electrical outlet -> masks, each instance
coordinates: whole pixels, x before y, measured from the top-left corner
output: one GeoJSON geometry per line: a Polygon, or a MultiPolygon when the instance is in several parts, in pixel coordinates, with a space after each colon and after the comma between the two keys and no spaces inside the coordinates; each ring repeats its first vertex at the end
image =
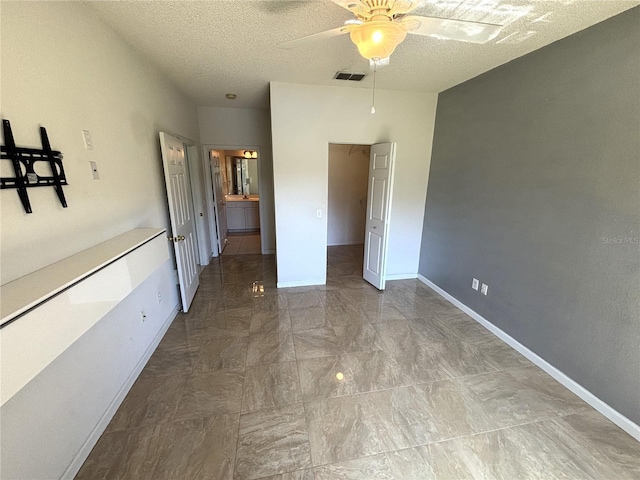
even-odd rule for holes
{"type": "Polygon", "coordinates": [[[100,178],[96,162],[94,161],[89,161],[92,173],[93,178],[94,180],[98,180],[100,178]]]}
{"type": "Polygon", "coordinates": [[[472,288],[477,291],[479,288],[479,280],[475,278],[473,278],[472,283],[472,288]]]}
{"type": "Polygon", "coordinates": [[[483,283],[481,289],[481,293],[486,296],[487,294],[488,296],[488,285],[483,283]]]}
{"type": "Polygon", "coordinates": [[[144,311],[145,310],[141,310],[140,312],[140,316],[141,322],[143,322],[144,323],[146,319],[146,315],[144,311]]]}
{"type": "Polygon", "coordinates": [[[158,291],[156,295],[157,301],[158,304],[162,303],[162,296],[161,292],[158,291]]]}

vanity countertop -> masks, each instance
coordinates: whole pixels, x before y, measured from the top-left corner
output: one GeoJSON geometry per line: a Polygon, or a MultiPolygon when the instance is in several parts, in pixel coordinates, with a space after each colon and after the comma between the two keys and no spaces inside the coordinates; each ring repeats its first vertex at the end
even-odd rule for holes
{"type": "Polygon", "coordinates": [[[226,195],[224,199],[228,202],[259,202],[259,196],[257,195],[249,195],[247,199],[242,195],[226,195]]]}

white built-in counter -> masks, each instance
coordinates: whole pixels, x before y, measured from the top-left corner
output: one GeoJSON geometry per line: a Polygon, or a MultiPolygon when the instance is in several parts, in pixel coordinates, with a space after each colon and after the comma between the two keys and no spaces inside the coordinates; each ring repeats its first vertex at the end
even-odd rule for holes
{"type": "Polygon", "coordinates": [[[140,228],[125,233],[18,279],[0,286],[0,326],[10,321],[69,287],[77,283],[153,239],[165,233],[166,229],[150,228],[140,228]]]}
{"type": "Polygon", "coordinates": [[[169,259],[165,229],[144,228],[130,231],[9,283],[0,286],[0,331],[2,374],[0,385],[1,405],[7,401],[154,272],[169,259]]]}

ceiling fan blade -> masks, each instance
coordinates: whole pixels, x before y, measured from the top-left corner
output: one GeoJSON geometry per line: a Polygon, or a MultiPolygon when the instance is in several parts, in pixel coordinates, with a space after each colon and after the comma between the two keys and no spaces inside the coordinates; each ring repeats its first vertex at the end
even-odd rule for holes
{"type": "Polygon", "coordinates": [[[359,1],[357,0],[331,0],[333,3],[350,11],[354,11],[351,9],[355,7],[353,6],[359,3],[359,1]]]}
{"type": "Polygon", "coordinates": [[[349,32],[349,25],[344,25],[334,29],[328,30],[314,34],[303,37],[279,44],[278,47],[284,49],[292,49],[300,47],[321,40],[336,37],[345,34],[349,32]]]}
{"type": "Polygon", "coordinates": [[[413,16],[405,16],[399,21],[406,28],[408,33],[420,35],[430,36],[442,39],[447,39],[475,43],[485,43],[493,39],[500,33],[502,26],[493,24],[450,19],[443,19],[435,17],[413,16]]]}
{"type": "Polygon", "coordinates": [[[299,8],[303,6],[303,3],[290,0],[268,0],[270,1],[259,2],[258,5],[262,10],[268,13],[283,14],[288,12],[299,8]]]}
{"type": "Polygon", "coordinates": [[[395,15],[405,15],[413,11],[427,3],[427,0],[397,0],[392,3],[390,14],[395,15]]]}

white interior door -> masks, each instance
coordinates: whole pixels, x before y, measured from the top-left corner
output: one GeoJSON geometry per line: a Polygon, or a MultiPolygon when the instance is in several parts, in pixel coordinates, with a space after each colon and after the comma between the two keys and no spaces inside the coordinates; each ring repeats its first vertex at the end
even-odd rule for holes
{"type": "Polygon", "coordinates": [[[187,312],[199,285],[199,277],[196,256],[195,224],[191,202],[190,184],[185,159],[185,147],[182,141],[165,133],[161,132],[160,137],[165,182],[169,204],[171,231],[170,239],[174,246],[183,311],[187,312]]]}
{"type": "Polygon", "coordinates": [[[224,195],[222,181],[221,168],[225,168],[221,161],[217,152],[211,151],[210,155],[211,165],[211,169],[210,167],[214,199],[214,208],[216,215],[216,227],[218,242],[218,250],[221,255],[227,242],[227,234],[228,230],[226,214],[225,196],[224,195]]]}
{"type": "Polygon", "coordinates": [[[396,143],[384,143],[371,146],[370,158],[367,212],[365,231],[365,241],[363,273],[363,278],[381,291],[385,289],[385,278],[389,223],[389,214],[390,210],[396,147],[396,143]]]}

